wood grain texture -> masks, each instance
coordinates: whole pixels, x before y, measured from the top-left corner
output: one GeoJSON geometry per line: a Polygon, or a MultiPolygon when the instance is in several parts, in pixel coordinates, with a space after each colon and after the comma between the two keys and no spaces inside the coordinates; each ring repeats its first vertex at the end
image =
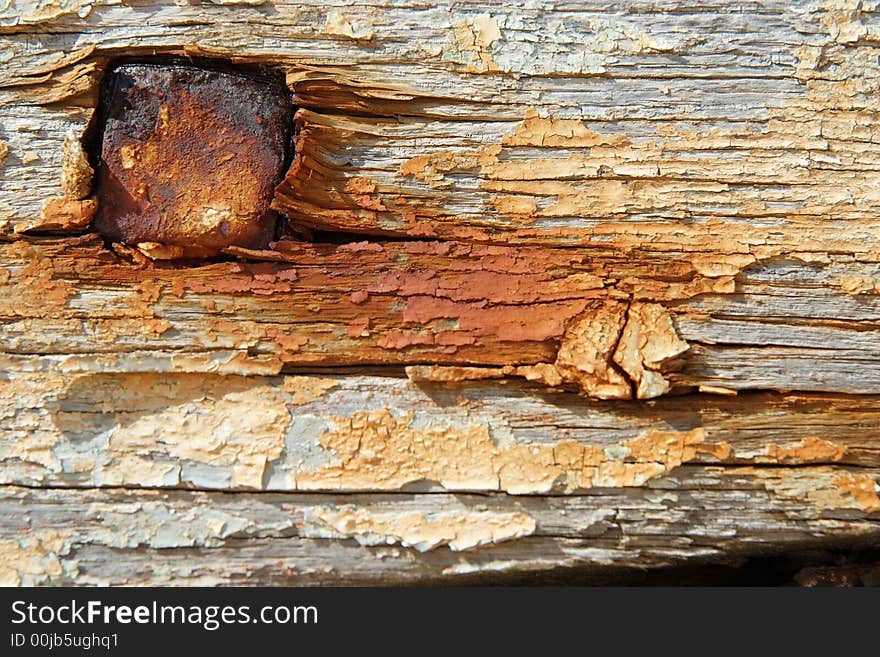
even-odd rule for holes
{"type": "Polygon", "coordinates": [[[565,2],[512,8],[503,3],[197,3],[60,0],[50,3],[12,2],[0,15],[0,578],[16,584],[471,582],[523,573],[591,573],[732,560],[807,546],[877,544],[880,482],[880,246],[878,141],[880,10],[876,2],[565,2]],[[89,231],[97,207],[81,139],[94,115],[101,74],[119,57],[155,55],[214,58],[270,67],[287,81],[296,105],[296,157],[273,202],[289,230],[266,250],[231,249],[212,262],[170,262],[130,245],[110,245],[89,231]]]}
{"type": "MultiPolygon", "coordinates": [[[[876,545],[878,522],[853,512],[815,508],[792,497],[767,493],[752,474],[709,467],[685,467],[674,477],[678,490],[631,489],[568,497],[529,497],[417,494],[335,496],[166,492],[149,493],[120,490],[42,491],[12,487],[0,488],[0,524],[5,535],[17,538],[0,542],[0,575],[6,584],[178,585],[265,584],[310,585],[401,583],[485,583],[527,574],[612,575],[627,568],[643,570],[695,561],[730,563],[756,553],[770,555],[809,545],[816,549],[833,546],[846,533],[851,545],[876,545]],[[27,509],[27,523],[21,516],[22,505],[27,509]]],[[[826,474],[821,468],[806,468],[801,482],[826,474]]],[[[760,476],[771,480],[774,469],[760,476]]]]}

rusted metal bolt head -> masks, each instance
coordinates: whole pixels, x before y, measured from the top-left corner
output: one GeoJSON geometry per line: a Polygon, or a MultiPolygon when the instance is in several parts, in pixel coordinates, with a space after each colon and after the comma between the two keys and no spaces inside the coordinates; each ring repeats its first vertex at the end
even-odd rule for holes
{"type": "Polygon", "coordinates": [[[229,246],[263,247],[274,237],[274,215],[269,208],[275,187],[281,179],[290,137],[292,109],[287,91],[280,83],[256,77],[174,64],[123,64],[113,70],[104,88],[102,103],[105,119],[96,186],[100,204],[94,227],[112,241],[133,245],[142,244],[167,257],[209,257],[229,246]]]}

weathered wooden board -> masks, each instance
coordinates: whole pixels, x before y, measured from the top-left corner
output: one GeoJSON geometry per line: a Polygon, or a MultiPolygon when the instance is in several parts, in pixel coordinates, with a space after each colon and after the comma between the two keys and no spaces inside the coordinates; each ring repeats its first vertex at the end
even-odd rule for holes
{"type": "Polygon", "coordinates": [[[522,572],[599,572],[726,560],[813,545],[880,545],[880,244],[880,90],[880,5],[876,2],[566,2],[515,7],[499,2],[340,4],[262,1],[199,3],[57,0],[50,3],[13,2],[0,11],[0,516],[0,577],[9,583],[346,583],[471,581],[522,572]],[[273,202],[288,224],[286,238],[261,251],[233,249],[211,262],[152,261],[150,252],[104,242],[88,225],[95,206],[88,163],[79,143],[93,117],[101,74],[120,56],[184,55],[269,66],[285,78],[297,107],[296,157],[273,202]]]}
{"type": "MultiPolygon", "coordinates": [[[[762,468],[758,480],[750,468],[732,469],[686,466],[669,482],[674,488],[605,490],[592,495],[557,497],[414,494],[340,496],[166,492],[135,492],[117,489],[74,491],[0,487],[0,526],[7,539],[0,541],[0,574],[6,583],[35,584],[161,585],[268,584],[486,583],[520,575],[611,576],[625,569],[649,569],[695,561],[728,563],[757,552],[767,556],[810,545],[813,549],[832,548],[846,534],[850,547],[870,545],[876,538],[878,524],[857,511],[834,509],[832,493],[829,505],[807,503],[783,489],[780,494],[766,491],[763,482],[807,484],[830,473],[824,468],[804,468],[800,475],[762,468]]],[[[816,491],[817,500],[830,491],[816,491]]]]}
{"type": "Polygon", "coordinates": [[[875,396],[753,393],[732,397],[708,395],[667,397],[648,402],[594,401],[535,385],[487,381],[451,385],[364,374],[270,377],[160,373],[92,374],[22,373],[7,376],[0,389],[6,415],[0,439],[4,484],[62,487],[120,486],[258,490],[391,491],[402,489],[509,492],[514,494],[581,493],[604,487],[625,487],[653,481],[685,463],[736,466],[841,466],[841,473],[854,467],[865,487],[864,510],[873,511],[880,501],[869,484],[880,465],[880,409],[875,396]]]}

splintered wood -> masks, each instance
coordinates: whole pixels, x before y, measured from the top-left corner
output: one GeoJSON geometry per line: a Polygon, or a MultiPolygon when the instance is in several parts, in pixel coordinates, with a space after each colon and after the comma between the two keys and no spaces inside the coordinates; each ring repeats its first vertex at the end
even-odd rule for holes
{"type": "Polygon", "coordinates": [[[880,14],[874,4],[847,0],[650,7],[631,2],[511,9],[499,1],[409,6],[266,1],[242,6],[78,2],[0,9],[4,72],[0,92],[0,526],[0,582],[11,584],[290,584],[508,581],[542,572],[606,582],[625,572],[807,550],[876,546],[880,540],[880,187],[877,77],[880,73],[880,14]],[[131,144],[123,128],[102,158],[86,151],[98,129],[101,81],[120,61],[138,78],[155,74],[154,62],[208,62],[209,100],[159,90],[131,144]],[[223,82],[236,65],[268,70],[286,80],[291,105],[279,113],[260,104],[273,99],[223,82]],[[175,151],[167,141],[196,127],[210,137],[175,151]],[[267,129],[276,148],[265,162],[247,159],[267,129]],[[286,171],[278,168],[290,128],[296,153],[286,171]],[[214,106],[242,100],[229,117],[214,106]],[[196,185],[189,166],[207,166],[196,185]]]}

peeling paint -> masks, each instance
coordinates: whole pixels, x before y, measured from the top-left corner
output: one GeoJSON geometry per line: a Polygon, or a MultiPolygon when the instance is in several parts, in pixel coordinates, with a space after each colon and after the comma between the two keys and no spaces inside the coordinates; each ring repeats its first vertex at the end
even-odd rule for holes
{"type": "Polygon", "coordinates": [[[195,379],[177,378],[169,386],[160,375],[143,375],[142,388],[166,402],[149,414],[132,413],[119,415],[119,424],[108,433],[108,452],[123,465],[108,471],[103,482],[107,486],[134,483],[141,485],[167,485],[180,479],[180,466],[158,463],[150,457],[151,451],[160,449],[173,459],[229,469],[231,487],[261,488],[268,464],[281,457],[290,416],[284,402],[270,386],[241,387],[214,396],[195,379]],[[201,395],[209,395],[200,403],[201,395]]]}
{"type": "MultiPolygon", "coordinates": [[[[62,154],[62,164],[60,176],[62,195],[48,198],[42,205],[39,217],[14,225],[15,233],[42,232],[75,233],[87,230],[98,208],[98,203],[96,199],[88,197],[92,187],[93,170],[83,149],[81,141],[72,127],[67,133],[61,148],[62,154]]],[[[0,153],[0,162],[2,162],[2,153],[0,153]]]]}
{"type": "Polygon", "coordinates": [[[880,485],[871,476],[859,474],[841,474],[833,479],[833,483],[841,494],[852,499],[856,506],[867,513],[872,513],[880,511],[880,485]]]}
{"type": "Polygon", "coordinates": [[[661,372],[669,362],[686,351],[690,346],[677,335],[670,313],[660,304],[631,303],[607,301],[581,315],[566,329],[554,363],[543,363],[517,368],[513,371],[529,380],[541,381],[553,387],[565,382],[576,384],[584,394],[602,399],[629,399],[634,395],[640,399],[650,399],[664,394],[672,388],[661,372]]]}
{"type": "Polygon", "coordinates": [[[290,403],[294,405],[301,405],[313,402],[324,396],[328,391],[333,389],[338,386],[338,382],[333,379],[321,377],[295,376],[297,377],[284,376],[283,391],[291,395],[290,403]]]}
{"type": "Polygon", "coordinates": [[[735,474],[745,474],[753,477],[770,490],[782,496],[807,500],[817,507],[823,509],[856,509],[868,513],[880,512],[880,485],[868,474],[848,473],[828,468],[803,474],[799,469],[743,468],[731,472],[735,474]]]}
{"type": "MultiPolygon", "coordinates": [[[[431,39],[400,52],[432,52],[426,61],[399,61],[393,70],[375,64],[397,48],[394,31],[359,56],[357,42],[374,40],[376,7],[294,12],[300,20],[281,41],[296,44],[298,29],[312,42],[351,50],[361,79],[314,49],[314,61],[254,30],[227,44],[195,27],[197,52],[283,61],[307,107],[336,107],[333,116],[303,115],[303,171],[313,192],[290,212],[320,230],[361,231],[369,237],[354,245],[231,250],[239,260],[170,274],[160,246],[146,243],[131,267],[101,249],[27,238],[3,245],[0,314],[9,336],[2,367],[9,377],[28,367],[39,371],[41,386],[69,396],[35,395],[25,404],[20,382],[4,389],[4,476],[34,485],[136,485],[346,491],[444,487],[535,494],[651,485],[649,513],[679,517],[705,485],[755,518],[779,516],[771,530],[804,538],[871,531],[863,516],[879,509],[870,401],[853,396],[815,397],[800,406],[796,395],[737,394],[709,377],[697,389],[720,397],[637,403],[580,401],[504,379],[516,376],[611,399],[650,398],[669,391],[677,360],[692,339],[696,359],[712,346],[682,328],[702,317],[678,302],[695,295],[734,293],[734,278],[770,257],[792,258],[829,277],[815,309],[846,307],[863,316],[875,301],[880,178],[875,173],[877,40],[873,3],[837,0],[788,10],[772,21],[809,38],[809,45],[774,50],[768,75],[731,88],[693,64],[718,58],[690,28],[654,36],[637,14],[556,21],[552,7],[538,32],[527,14],[441,12],[431,39]],[[113,370],[235,371],[274,375],[285,365],[364,365],[406,364],[411,381],[501,380],[452,390],[420,385],[418,393],[348,399],[348,382],[327,377],[275,377],[272,383],[157,374],[106,379],[100,395],[74,394],[91,376],[71,386],[61,372],[113,370]],[[614,422],[639,436],[625,440],[584,439],[614,422]],[[365,240],[379,234],[448,240],[398,245],[365,240]],[[655,72],[661,59],[677,71],[661,80],[638,76],[642,60],[655,72]],[[437,72],[425,85],[405,67],[437,72]],[[506,390],[510,409],[486,410],[506,390]],[[598,101],[609,79],[621,96],[598,101]],[[730,467],[741,462],[806,467],[730,467]],[[125,382],[124,401],[108,383],[125,382]],[[350,165],[371,172],[352,179],[350,165]],[[539,244],[582,248],[536,249],[539,244]]],[[[498,532],[483,510],[443,514],[327,506],[303,528],[315,536],[353,537],[364,543],[466,548],[507,539],[530,520],[505,513],[498,532]]],[[[94,538],[118,550],[218,545],[227,537],[249,536],[254,526],[236,514],[180,514],[142,493],[143,502],[91,507],[89,519],[112,527],[94,538]]],[[[40,103],[86,88],[108,41],[98,43],[44,63],[40,51],[18,58],[8,92],[40,103]],[[58,72],[79,57],[92,67],[58,72]]],[[[44,583],[63,574],[61,555],[79,539],[37,531],[0,543],[2,581],[44,583]]],[[[65,139],[62,192],[40,220],[53,230],[82,229],[89,211],[82,154],[65,139]]],[[[453,575],[613,562],[625,548],[639,552],[631,533],[612,548],[593,546],[570,563],[565,552],[528,559],[463,559],[444,571],[453,575]]],[[[53,160],[67,124],[83,99],[45,112],[56,152],[4,133],[14,151],[4,171],[21,163],[38,172],[53,160]]],[[[50,2],[10,20],[40,22],[60,15],[68,28],[100,2],[50,2]]],[[[808,331],[858,329],[860,345],[873,325],[811,308],[808,331]]],[[[748,302],[779,290],[748,273],[741,293],[748,302]]],[[[755,51],[738,48],[724,75],[753,70],[755,51]]],[[[128,12],[114,12],[113,49],[124,43],[128,12]]],[[[740,299],[719,299],[711,318],[725,321],[740,299]]],[[[741,545],[755,536],[729,525],[720,530],[741,545]]],[[[20,226],[34,220],[16,207],[4,212],[20,226]]],[[[293,558],[276,567],[287,577],[301,564],[293,558]]],[[[783,389],[803,382],[780,377],[769,384],[783,389]]],[[[298,530],[294,513],[278,531],[298,530]]],[[[55,170],[36,180],[57,186],[55,170]]],[[[158,49],[177,46],[153,34],[158,49]]]]}
{"type": "Polygon", "coordinates": [[[815,437],[807,437],[796,443],[782,446],[772,442],[766,447],[762,462],[783,463],[795,463],[799,464],[828,462],[841,460],[846,453],[846,448],[833,442],[815,437]]]}
{"type": "Polygon", "coordinates": [[[485,511],[456,511],[431,513],[411,512],[377,512],[349,505],[318,508],[309,514],[311,522],[307,524],[306,531],[309,535],[316,533],[314,528],[308,528],[312,524],[318,525],[324,530],[317,533],[325,537],[354,538],[359,544],[371,546],[399,544],[404,547],[412,547],[421,552],[427,552],[441,546],[448,546],[451,551],[465,551],[481,546],[505,542],[533,534],[536,528],[535,519],[524,513],[505,513],[485,511]]]}
{"type": "Polygon", "coordinates": [[[47,583],[53,578],[61,575],[66,571],[60,558],[68,551],[62,535],[53,530],[40,530],[33,533],[10,539],[0,539],[0,586],[33,586],[47,583]]]}
{"type": "Polygon", "coordinates": [[[591,74],[604,73],[616,55],[646,52],[663,52],[673,50],[683,44],[653,36],[640,25],[621,16],[613,19],[593,18],[584,25],[570,21],[556,20],[550,22],[541,34],[535,34],[529,27],[528,18],[524,16],[481,13],[468,15],[462,20],[454,22],[449,29],[446,43],[440,54],[442,60],[461,66],[463,72],[481,74],[500,73],[534,75],[591,74]]]}
{"type": "Polygon", "coordinates": [[[647,399],[659,396],[669,391],[671,387],[661,373],[664,365],[688,350],[689,345],[679,337],[674,327],[670,313],[660,304],[632,303],[628,309],[626,323],[613,356],[614,360],[635,383],[636,398],[647,399]]]}
{"type": "MultiPolygon", "coordinates": [[[[88,537],[88,542],[118,548],[135,548],[143,546],[153,548],[212,547],[223,545],[225,539],[239,535],[246,535],[257,527],[250,519],[218,510],[196,507],[182,510],[160,500],[153,500],[151,493],[143,493],[138,501],[117,504],[93,503],[89,505],[85,518],[97,524],[88,537]]],[[[81,544],[87,542],[80,538],[77,543],[81,544]]],[[[293,525],[292,519],[288,527],[293,525]]]]}
{"type": "Polygon", "coordinates": [[[582,120],[574,119],[562,119],[551,117],[541,117],[536,109],[532,108],[526,112],[523,120],[511,134],[505,136],[502,141],[502,146],[531,146],[551,148],[565,147],[570,148],[591,148],[597,146],[608,146],[615,147],[629,145],[629,140],[623,135],[602,135],[588,129],[582,120]]]}
{"type": "Polygon", "coordinates": [[[625,323],[627,303],[610,301],[605,303],[594,312],[585,313],[571,324],[563,337],[554,365],[563,380],[574,382],[587,394],[606,399],[624,399],[632,396],[628,380],[612,365],[612,356],[618,344],[625,323]]]}
{"type": "Polygon", "coordinates": [[[54,197],[47,200],[43,205],[39,219],[21,223],[15,225],[15,233],[44,232],[82,232],[87,230],[97,210],[98,205],[95,199],[76,200],[60,197],[54,197]]]}
{"type": "Polygon", "coordinates": [[[569,492],[597,487],[639,486],[696,457],[697,453],[708,453],[723,457],[730,449],[722,444],[707,444],[703,429],[688,431],[649,431],[634,439],[623,442],[616,451],[570,441],[547,444],[495,444],[487,426],[478,424],[456,427],[431,423],[415,429],[411,412],[397,418],[385,409],[332,419],[334,427],[319,438],[319,445],[330,453],[333,461],[315,470],[301,469],[291,474],[293,487],[299,490],[398,490],[420,482],[434,482],[450,490],[494,490],[517,494],[536,494],[559,490],[569,492]]]}
{"type": "Polygon", "coordinates": [[[842,276],[839,282],[840,287],[848,294],[856,296],[866,294],[880,294],[880,279],[876,279],[868,276],[842,276]]]}

